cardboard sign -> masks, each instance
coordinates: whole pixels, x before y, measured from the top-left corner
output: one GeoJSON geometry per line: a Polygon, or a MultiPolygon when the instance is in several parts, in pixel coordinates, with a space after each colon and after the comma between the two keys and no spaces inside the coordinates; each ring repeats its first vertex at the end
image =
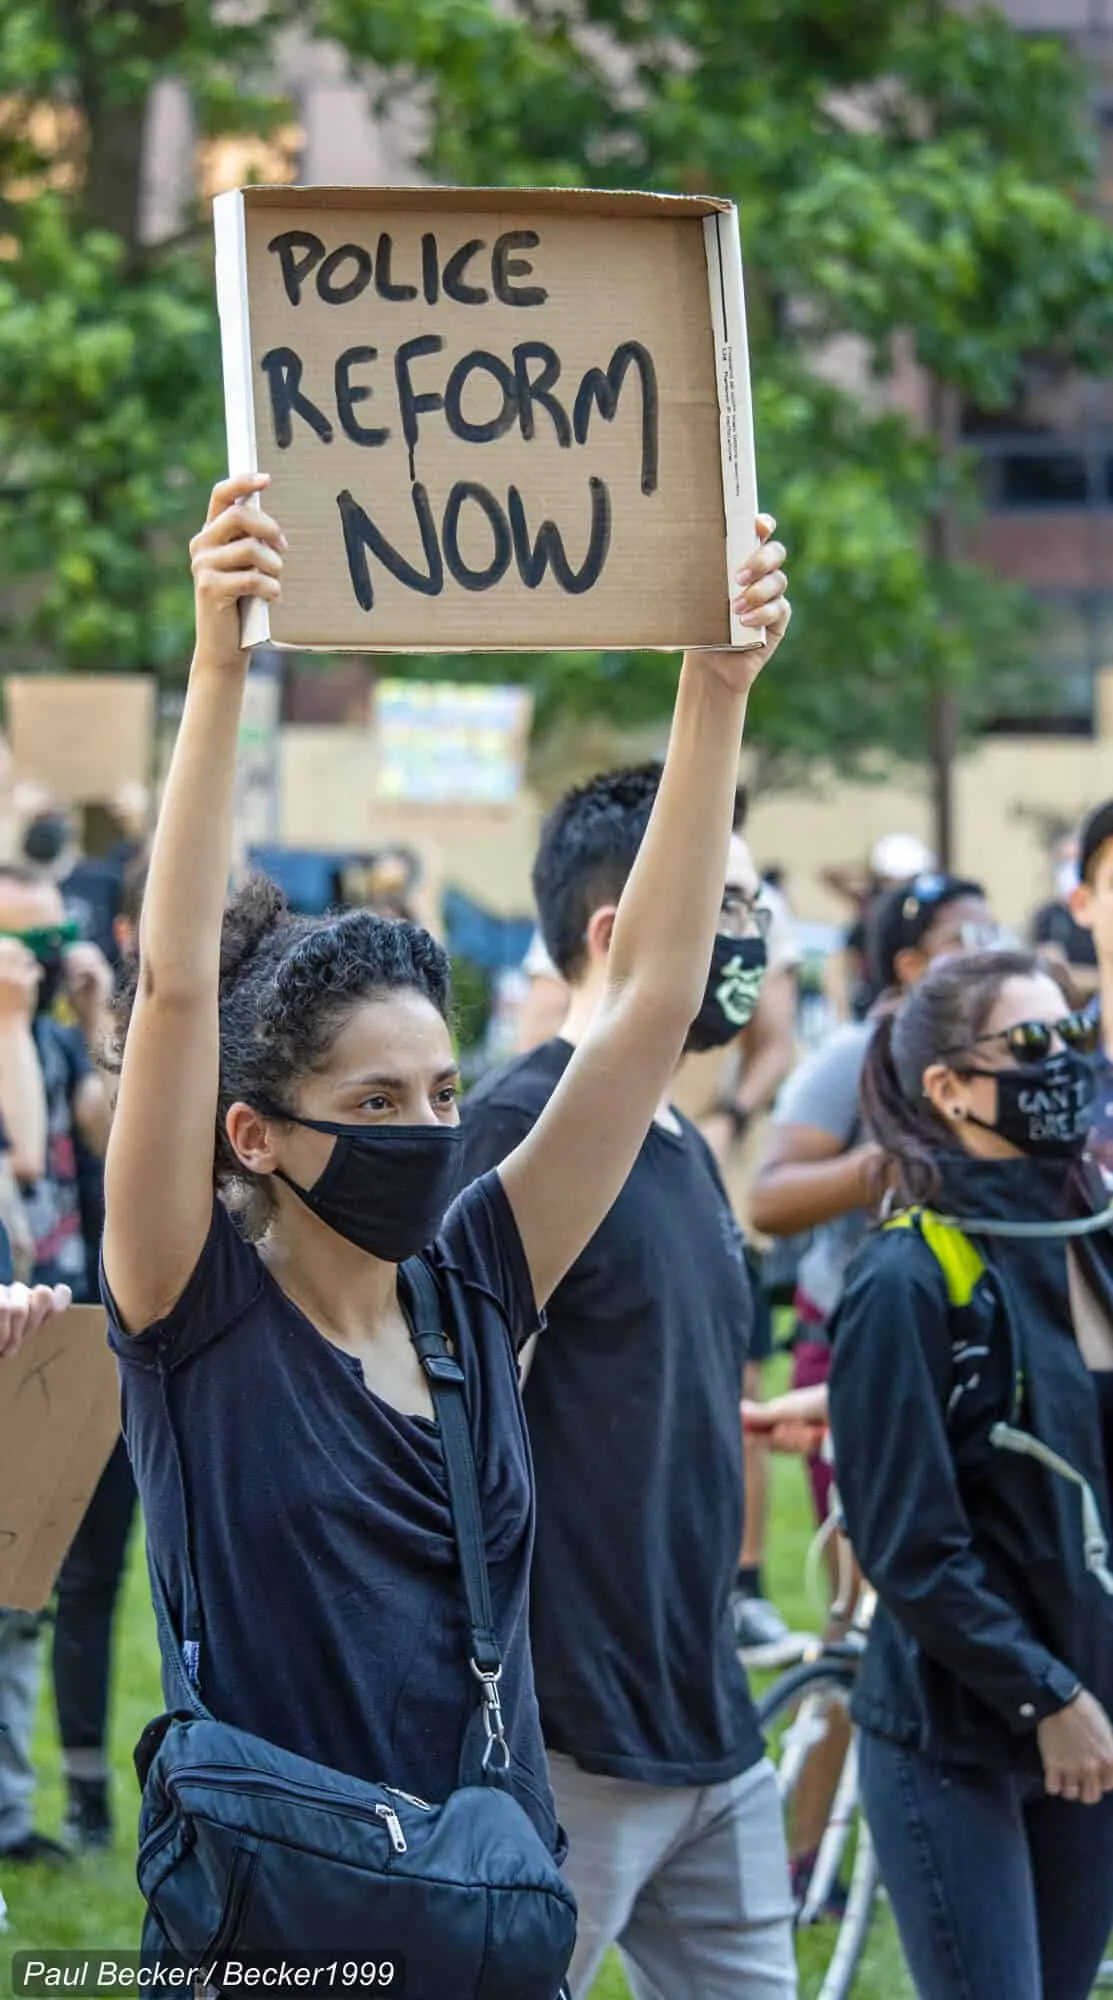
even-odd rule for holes
{"type": "Polygon", "coordinates": [[[108,1460],[120,1430],[117,1366],[106,1344],[104,1311],[98,1307],[73,1307],[31,1334],[14,1357],[0,1358],[0,1605],[28,1611],[40,1610],[49,1600],[56,1575],[108,1460]]]}
{"type": "Polygon", "coordinates": [[[383,680],[376,689],[377,796],[383,800],[421,804],[505,805],[515,800],[522,786],[533,703],[529,691],[521,687],[383,680]]]}
{"type": "Polygon", "coordinates": [[[218,196],[214,211],[230,470],[272,473],[267,503],[289,537],[281,604],[245,608],[245,644],[272,639],[283,647],[424,652],[753,645],[762,635],[731,620],[727,580],[753,546],[756,495],[740,245],[734,207],[712,199],[567,190],[393,189],[254,187],[218,196]]]}
{"type": "Polygon", "coordinates": [[[150,783],[156,719],[156,689],[152,677],[138,674],[69,674],[61,675],[11,675],[5,681],[8,733],[16,779],[37,784],[63,803],[109,802],[125,787],[150,783]]]}

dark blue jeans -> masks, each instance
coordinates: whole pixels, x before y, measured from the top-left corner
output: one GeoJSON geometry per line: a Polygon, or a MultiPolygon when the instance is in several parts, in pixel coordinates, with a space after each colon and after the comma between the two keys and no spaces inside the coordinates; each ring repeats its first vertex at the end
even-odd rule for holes
{"type": "Polygon", "coordinates": [[[863,1732],[859,1748],[862,1797],[885,1883],[920,2000],[1087,2000],[1113,1928],[1113,1793],[1092,1807],[1047,1796],[1038,1781],[938,1764],[891,1740],[863,1732]]]}

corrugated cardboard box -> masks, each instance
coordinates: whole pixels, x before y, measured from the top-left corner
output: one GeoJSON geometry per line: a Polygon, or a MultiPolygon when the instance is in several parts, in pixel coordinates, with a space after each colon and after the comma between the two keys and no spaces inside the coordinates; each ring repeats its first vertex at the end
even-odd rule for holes
{"type": "Polygon", "coordinates": [[[762,636],[730,619],[727,579],[753,546],[756,496],[740,246],[734,207],[710,198],[556,190],[280,188],[234,190],[214,202],[230,470],[272,473],[268,502],[290,539],[281,605],[245,611],[245,643],[367,651],[527,650],[752,645],[762,636]]]}

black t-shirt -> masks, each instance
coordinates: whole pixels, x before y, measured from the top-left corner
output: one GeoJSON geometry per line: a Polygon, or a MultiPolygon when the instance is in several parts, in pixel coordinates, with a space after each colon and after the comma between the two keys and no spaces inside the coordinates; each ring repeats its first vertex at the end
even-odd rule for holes
{"type": "Polygon", "coordinates": [[[1067,905],[1058,900],[1041,907],[1032,920],[1031,937],[1034,946],[1053,945],[1060,948],[1070,966],[1093,968],[1097,965],[1096,946],[1092,932],[1079,925],[1067,905]]]}
{"type": "MultiPolygon", "coordinates": [[[[133,1338],[122,1331],[106,1289],[110,1342],[120,1360],[125,1434],[142,1501],[150,1551],[203,1699],[217,1717],[343,1772],[442,1801],[462,1779],[477,1781],[483,1737],[475,1679],[468,1665],[466,1612],[438,1430],[431,1421],[395,1410],[366,1386],[358,1360],[325,1339],[286,1296],[219,1204],[204,1251],[183,1296],[167,1318],[133,1338]],[[193,1616],[188,1548],[200,1604],[200,1633],[193,1616]]],[[[534,1503],[528,1445],[517,1381],[516,1351],[539,1322],[528,1269],[502,1182],[493,1174],[463,1193],[424,1258],[438,1278],[449,1332],[463,1368],[482,1501],[495,1623],[505,1657],[501,1694],[515,1792],[549,1846],[559,1849],[529,1658],[528,1593],[534,1503]]]]}
{"type": "MultiPolygon", "coordinates": [[[[709,1151],[693,1126],[681,1119],[679,1134],[652,1126],[621,1196],[551,1300],[524,1391],[539,1499],[531,1614],[535,1671],[546,1743],[591,1771],[659,1785],[704,1785],[724,1781],[753,1765],[763,1753],[745,1676],[737,1657],[728,1601],[742,1537],[743,1473],[739,1404],[753,1308],[742,1240],[709,1151]]],[[[571,1045],[557,1038],[481,1082],[464,1107],[469,1169],[477,1173],[506,1157],[539,1117],[571,1058],[571,1045]]]]}

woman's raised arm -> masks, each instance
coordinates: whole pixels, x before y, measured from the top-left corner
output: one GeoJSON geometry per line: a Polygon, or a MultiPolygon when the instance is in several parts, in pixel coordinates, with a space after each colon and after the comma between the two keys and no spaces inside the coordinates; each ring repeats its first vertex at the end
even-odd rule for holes
{"type": "Polygon", "coordinates": [[[141,925],[138,985],[126,1040],[116,1115],[107,1155],[104,1259],[108,1283],[125,1326],[136,1332],[170,1310],[185,1287],[204,1245],[212,1214],[214,1137],[219,1075],[218,994],[221,931],[231,856],[235,755],[249,655],[240,648],[239,601],[245,597],[277,598],[285,542],[277,525],[250,503],[268,481],[259,474],[221,482],[213,491],[205,527],[190,545],[196,597],[197,637],[187,695],[152,850],[141,925]]]}
{"type": "Polygon", "coordinates": [[[519,1227],[539,1304],[544,1302],[598,1227],[620,1192],[669,1083],[704,994],[722,897],[735,803],[740,748],[749,690],[786,631],[790,617],[781,545],[771,539],[775,523],[765,516],[758,523],[759,545],[738,579],[743,620],[766,627],[764,647],[747,651],[685,655],[667,757],[649,826],[618,907],[609,953],[607,987],[598,1012],[536,1126],[499,1170],[519,1227]]]}

